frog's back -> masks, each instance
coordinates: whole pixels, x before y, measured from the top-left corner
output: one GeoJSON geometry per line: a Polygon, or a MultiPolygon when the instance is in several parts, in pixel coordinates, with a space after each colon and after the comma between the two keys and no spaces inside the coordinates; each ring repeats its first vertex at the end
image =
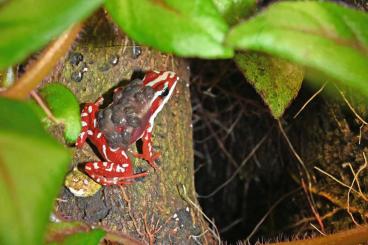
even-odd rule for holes
{"type": "Polygon", "coordinates": [[[142,80],[135,80],[123,89],[116,90],[114,94],[113,102],[107,107],[99,112],[98,117],[98,127],[104,134],[110,146],[114,148],[119,147],[126,148],[131,144],[138,140],[142,135],[149,122],[149,119],[152,113],[150,108],[154,94],[154,90],[149,86],[144,86],[142,80]]]}

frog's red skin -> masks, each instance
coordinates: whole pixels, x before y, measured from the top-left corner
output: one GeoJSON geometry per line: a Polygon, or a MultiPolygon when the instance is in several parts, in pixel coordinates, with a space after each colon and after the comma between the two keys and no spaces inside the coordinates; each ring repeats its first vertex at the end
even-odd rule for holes
{"type": "MultiPolygon", "coordinates": [[[[127,149],[120,147],[114,149],[109,146],[105,137],[98,127],[96,117],[99,110],[99,106],[104,102],[102,96],[94,103],[87,103],[84,107],[81,113],[82,125],[82,130],[76,142],[76,147],[81,148],[88,138],[96,147],[105,161],[89,162],[85,164],[85,172],[98,183],[102,185],[122,185],[132,183],[133,179],[146,176],[147,172],[133,174],[133,167],[131,161],[126,153],[127,149]]],[[[147,71],[143,81],[144,86],[151,86],[155,91],[155,95],[148,112],[145,123],[132,134],[130,141],[131,145],[141,138],[143,142],[142,150],[142,154],[134,153],[134,156],[144,159],[154,168],[157,169],[157,166],[154,161],[160,156],[159,152],[153,153],[152,148],[151,136],[155,118],[160,111],[171,96],[178,80],[177,75],[173,72],[164,71],[166,72],[147,71]],[[168,88],[168,96],[160,96],[166,88],[168,88]]]]}

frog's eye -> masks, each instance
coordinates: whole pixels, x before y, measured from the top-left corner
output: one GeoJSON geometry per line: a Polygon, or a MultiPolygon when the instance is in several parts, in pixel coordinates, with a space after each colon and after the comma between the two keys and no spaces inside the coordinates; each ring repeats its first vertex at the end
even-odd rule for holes
{"type": "Polygon", "coordinates": [[[166,97],[169,93],[169,87],[166,86],[162,93],[159,95],[162,97],[166,97]]]}

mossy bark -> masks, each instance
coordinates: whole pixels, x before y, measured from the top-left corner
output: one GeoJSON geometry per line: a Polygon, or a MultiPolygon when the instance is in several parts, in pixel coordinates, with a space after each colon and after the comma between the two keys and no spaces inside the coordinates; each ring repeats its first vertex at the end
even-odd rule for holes
{"type": "MultiPolygon", "coordinates": [[[[159,164],[159,171],[155,171],[144,161],[134,160],[135,171],[144,170],[149,171],[149,175],[143,179],[129,186],[120,186],[104,187],[93,196],[85,198],[73,196],[65,187],[56,203],[55,212],[59,218],[70,220],[80,220],[95,226],[100,226],[107,230],[126,235],[139,241],[147,243],[176,243],[184,241],[195,244],[195,240],[203,242],[211,238],[204,236],[194,237],[206,232],[208,228],[198,210],[188,200],[197,204],[194,187],[191,111],[189,88],[189,73],[186,62],[170,55],[165,55],[145,47],[139,47],[142,53],[138,56],[133,53],[134,43],[127,37],[122,34],[120,30],[109,18],[102,9],[87,21],[83,31],[65,61],[60,63],[49,77],[46,82],[55,81],[63,83],[72,90],[81,103],[94,101],[101,95],[107,98],[111,95],[111,91],[123,81],[129,81],[134,70],[168,70],[175,71],[181,78],[171,99],[158,116],[153,132],[154,148],[161,153],[159,164]]],[[[85,162],[99,159],[98,155],[90,145],[86,144],[80,151],[71,146],[75,154],[72,166],[85,162]]]]}
{"type": "MultiPolygon", "coordinates": [[[[367,142],[367,126],[357,116],[365,118],[367,113],[365,109],[359,110],[364,103],[361,99],[365,98],[354,93],[352,97],[342,96],[340,92],[348,95],[347,91],[341,90],[332,84],[327,84],[324,93],[310,103],[297,119],[288,121],[292,126],[288,133],[308,170],[311,177],[311,187],[310,191],[314,197],[314,202],[306,203],[306,209],[312,205],[319,215],[320,223],[325,232],[334,232],[347,229],[357,223],[362,224],[367,222],[367,196],[365,192],[368,186],[367,177],[367,163],[364,157],[368,153],[367,142]]],[[[299,171],[303,175],[302,179],[307,182],[304,169],[299,171]]]]}

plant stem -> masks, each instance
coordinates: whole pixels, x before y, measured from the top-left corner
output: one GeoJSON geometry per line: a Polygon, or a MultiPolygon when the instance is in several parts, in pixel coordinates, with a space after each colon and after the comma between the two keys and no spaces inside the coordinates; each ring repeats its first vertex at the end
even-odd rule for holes
{"type": "Polygon", "coordinates": [[[36,88],[39,83],[48,75],[60,59],[67,52],[80,31],[82,27],[81,23],[75,24],[58,38],[49,45],[41,54],[39,58],[15,84],[7,90],[0,94],[10,98],[17,99],[26,99],[29,95],[32,90],[36,88]]]}
{"type": "Polygon", "coordinates": [[[272,245],[332,245],[339,244],[350,245],[354,245],[363,243],[364,244],[367,240],[368,242],[368,227],[366,226],[361,226],[349,230],[338,232],[334,234],[328,235],[327,236],[308,239],[296,241],[284,242],[276,243],[272,243],[272,245]]]}

